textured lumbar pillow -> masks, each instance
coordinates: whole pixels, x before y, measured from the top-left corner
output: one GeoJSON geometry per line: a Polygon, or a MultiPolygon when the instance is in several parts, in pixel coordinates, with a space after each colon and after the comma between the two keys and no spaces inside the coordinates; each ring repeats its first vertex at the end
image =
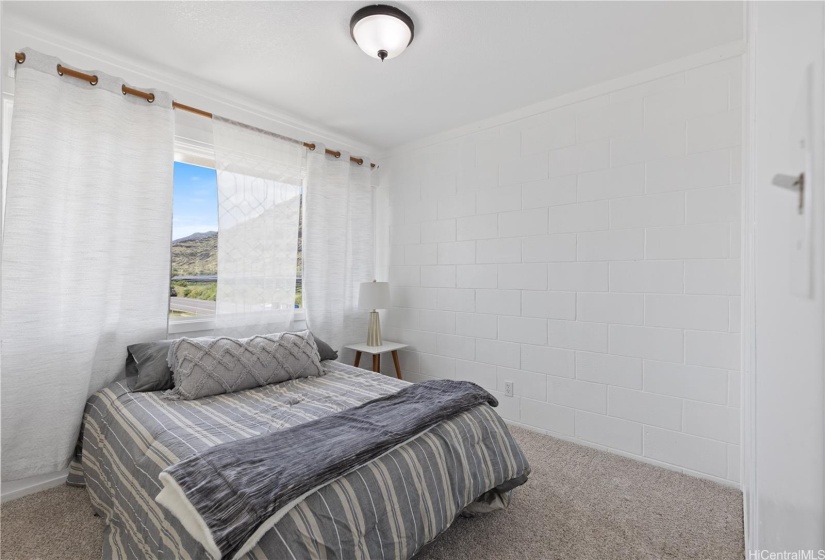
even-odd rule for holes
{"type": "Polygon", "coordinates": [[[308,331],[253,336],[245,339],[236,339],[227,337],[209,338],[184,338],[174,341],[170,346],[167,361],[173,372],[175,388],[163,394],[168,398],[189,400],[207,396],[233,392],[304,377],[319,376],[323,374],[318,350],[312,334],[308,331]]]}

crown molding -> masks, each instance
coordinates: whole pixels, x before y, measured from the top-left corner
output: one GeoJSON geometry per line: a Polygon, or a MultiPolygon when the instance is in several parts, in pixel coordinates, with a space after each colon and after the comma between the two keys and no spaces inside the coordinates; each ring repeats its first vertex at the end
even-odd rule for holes
{"type": "Polygon", "coordinates": [[[379,154],[378,159],[387,160],[401,152],[412,151],[459,138],[560,108],[670,75],[742,55],[746,52],[746,42],[741,40],[729,43],[679,59],[596,84],[534,104],[458,127],[398,146],[379,154]]]}

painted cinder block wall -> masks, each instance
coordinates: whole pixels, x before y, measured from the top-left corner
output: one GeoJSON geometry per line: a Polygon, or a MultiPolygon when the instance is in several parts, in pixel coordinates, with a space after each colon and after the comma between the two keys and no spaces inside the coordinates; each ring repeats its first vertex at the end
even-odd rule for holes
{"type": "Polygon", "coordinates": [[[427,144],[395,151],[382,160],[382,186],[389,208],[385,257],[394,306],[384,314],[384,338],[409,344],[401,363],[409,381],[445,378],[475,381],[500,398],[499,414],[511,422],[688,473],[737,485],[740,471],[740,222],[742,61],[739,55],[671,73],[659,69],[657,78],[593,95],[593,89],[568,96],[553,110],[523,111],[508,122],[481,123],[427,144]],[[504,381],[514,381],[514,397],[504,397],[504,381]]]}

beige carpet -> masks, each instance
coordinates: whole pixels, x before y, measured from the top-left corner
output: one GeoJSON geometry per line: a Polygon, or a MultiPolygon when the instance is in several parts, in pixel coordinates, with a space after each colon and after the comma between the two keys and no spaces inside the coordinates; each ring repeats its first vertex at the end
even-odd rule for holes
{"type": "MultiPolygon", "coordinates": [[[[517,428],[512,428],[534,470],[527,484],[516,491],[510,509],[471,519],[461,519],[419,554],[418,560],[459,560],[468,558],[560,560],[593,559],[703,559],[722,560],[743,558],[742,496],[739,491],[517,428]]],[[[59,487],[3,504],[0,531],[0,555],[5,560],[100,559],[102,522],[93,515],[85,490],[59,487]]]]}

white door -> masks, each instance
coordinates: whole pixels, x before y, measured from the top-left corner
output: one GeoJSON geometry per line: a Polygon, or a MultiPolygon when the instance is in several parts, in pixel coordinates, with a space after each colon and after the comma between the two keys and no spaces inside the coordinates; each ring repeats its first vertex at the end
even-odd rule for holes
{"type": "Polygon", "coordinates": [[[749,164],[744,185],[744,366],[744,487],[746,498],[747,549],[775,552],[825,549],[825,384],[823,377],[825,329],[823,258],[825,251],[823,189],[823,129],[823,50],[825,46],[825,5],[821,2],[758,2],[749,5],[750,132],[747,139],[749,164]],[[791,183],[803,173],[805,196],[800,214],[800,194],[791,183]]]}

